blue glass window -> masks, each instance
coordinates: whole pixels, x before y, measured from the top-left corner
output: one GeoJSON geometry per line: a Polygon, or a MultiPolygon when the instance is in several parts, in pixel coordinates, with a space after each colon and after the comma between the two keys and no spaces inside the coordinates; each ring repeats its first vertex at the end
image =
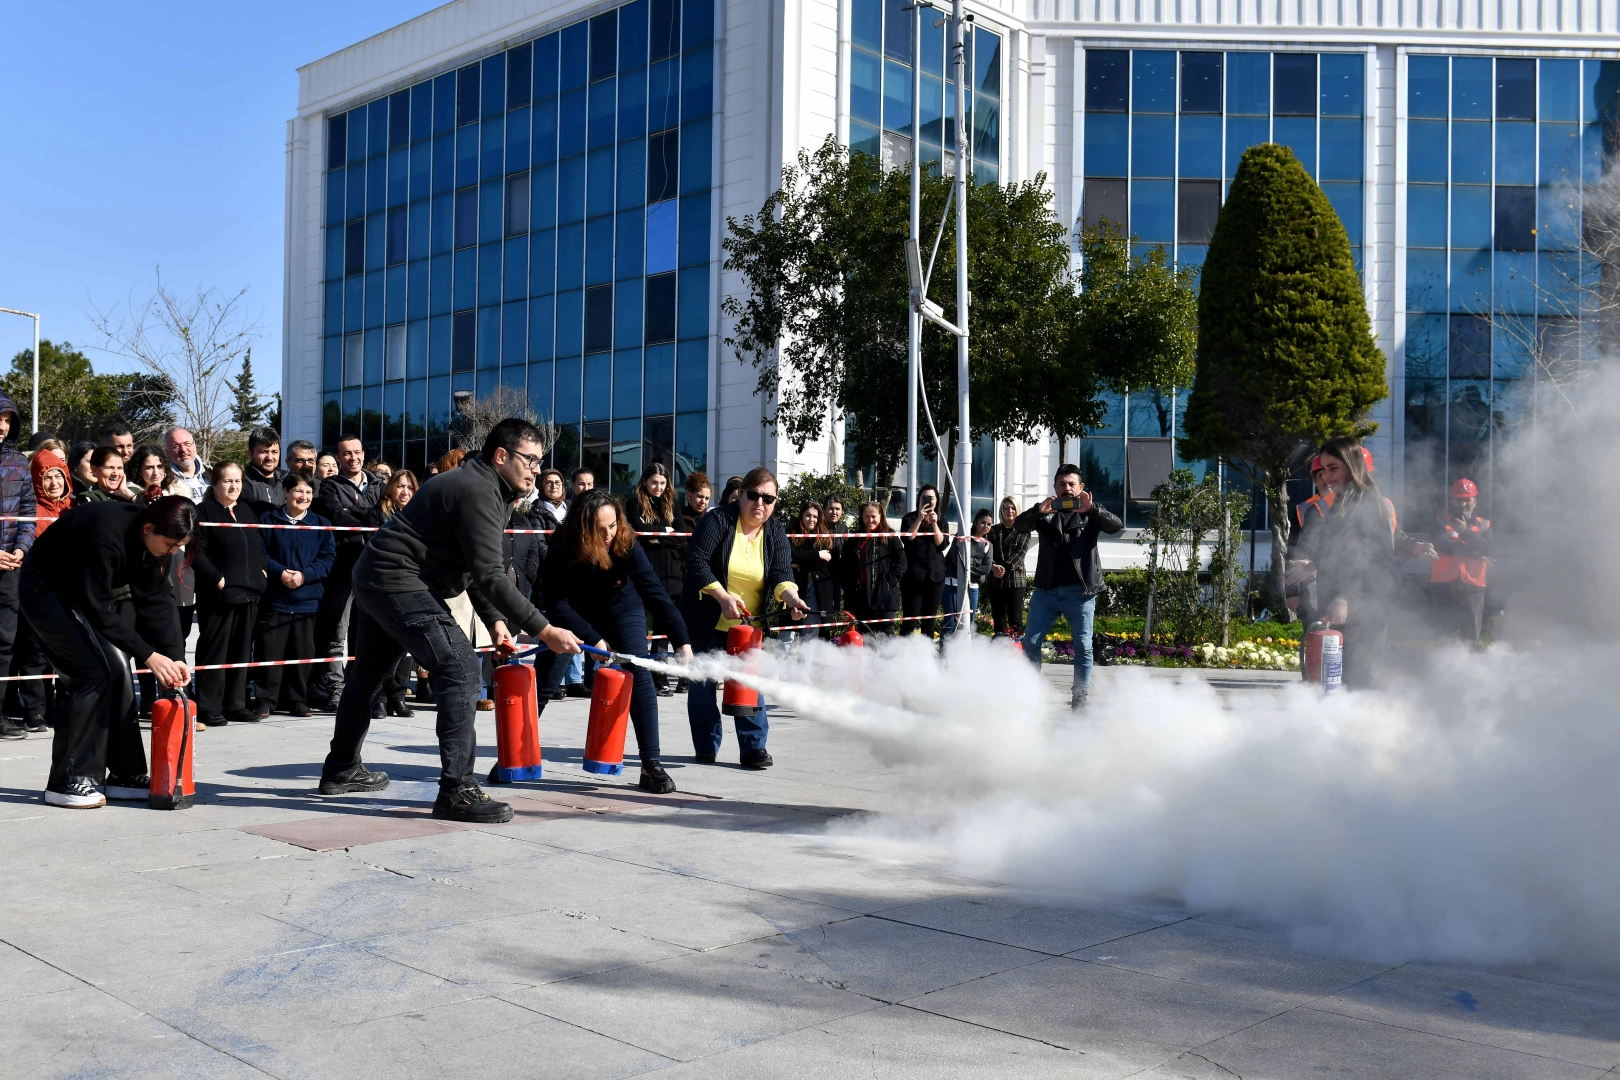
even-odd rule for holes
{"type": "Polygon", "coordinates": [[[1493,277],[1494,293],[1492,307],[1495,312],[1522,315],[1534,315],[1536,308],[1536,256],[1533,251],[1525,250],[1515,251],[1499,250],[1495,256],[1493,277]]]}
{"type": "Polygon", "coordinates": [[[558,255],[557,260],[557,289],[562,290],[579,288],[583,284],[584,264],[584,225],[576,223],[559,227],[557,234],[558,255]]]}
{"type": "Polygon", "coordinates": [[[677,415],[675,422],[675,449],[677,478],[687,471],[707,468],[706,446],[707,442],[707,414],[702,412],[677,415]]]}
{"type": "Polygon", "coordinates": [[[610,145],[608,148],[590,153],[587,160],[586,215],[592,217],[612,212],[615,200],[614,151],[610,145]]]}
{"type": "Polygon", "coordinates": [[[476,306],[477,264],[477,248],[466,248],[456,251],[454,259],[453,309],[460,311],[476,306]]]}
{"type": "Polygon", "coordinates": [[[1085,107],[1088,112],[1126,112],[1129,104],[1130,78],[1129,74],[1130,54],[1122,50],[1087,49],[1085,53],[1086,75],[1086,88],[1085,107]]]}
{"type": "Polygon", "coordinates": [[[528,236],[518,236],[506,241],[504,245],[503,291],[502,298],[507,301],[526,299],[529,294],[527,276],[529,257],[528,236]]]}
{"type": "Polygon", "coordinates": [[[617,81],[597,82],[590,87],[588,95],[588,147],[593,150],[612,145],[616,140],[617,101],[616,96],[617,81]]]}
{"type": "Polygon", "coordinates": [[[1410,120],[1408,124],[1408,181],[1445,183],[1448,177],[1448,125],[1445,121],[1422,120],[1410,120]]]}
{"type": "Polygon", "coordinates": [[[433,194],[444,194],[454,190],[456,157],[455,148],[455,135],[447,134],[435,137],[432,144],[432,190],[433,194]]]}
{"type": "Polygon", "coordinates": [[[1408,61],[1409,116],[1416,118],[1446,119],[1449,114],[1449,59],[1442,56],[1411,56],[1408,61]]]}
{"type": "Polygon", "coordinates": [[[346,229],[342,227],[331,227],[326,230],[326,254],[324,276],[325,280],[334,282],[345,276],[346,236],[346,229]]]}
{"type": "Polygon", "coordinates": [[[1221,204],[1221,183],[1217,180],[1181,180],[1178,184],[1177,240],[1179,244],[1206,245],[1213,233],[1221,204]]]}
{"type": "Polygon", "coordinates": [[[405,262],[406,257],[407,213],[404,208],[388,211],[387,218],[386,263],[392,265],[405,262]]]}
{"type": "Polygon", "coordinates": [[[682,49],[689,52],[713,41],[713,4],[705,0],[684,0],[682,15],[682,49]]]}
{"type": "Polygon", "coordinates": [[[404,205],[409,199],[409,182],[410,176],[409,149],[401,148],[390,153],[388,160],[387,205],[391,207],[404,205]]]}
{"type": "Polygon", "coordinates": [[[1536,125],[1532,122],[1513,121],[1496,123],[1495,182],[1499,184],[1534,184],[1536,180],[1536,125]]]}
{"type": "Polygon", "coordinates": [[[367,109],[369,115],[367,125],[369,136],[367,143],[368,155],[374,157],[385,154],[389,148],[388,107],[388,100],[384,98],[370,103],[367,109]]]}
{"type": "Polygon", "coordinates": [[[1482,122],[1459,122],[1451,124],[1452,146],[1452,183],[1489,183],[1491,179],[1491,124],[1482,122]]]}
{"type": "Polygon", "coordinates": [[[855,0],[852,9],[852,36],[856,44],[874,51],[882,50],[882,33],[883,11],[882,0],[855,0]]]}
{"type": "Polygon", "coordinates": [[[462,311],[454,315],[452,349],[452,371],[457,372],[473,370],[476,351],[476,314],[472,311],[462,311]]]}
{"type": "Polygon", "coordinates": [[[1320,123],[1321,152],[1319,174],[1320,180],[1362,180],[1364,137],[1361,119],[1323,118],[1320,123]]]}
{"type": "Polygon", "coordinates": [[[647,63],[648,45],[648,0],[636,0],[620,8],[618,64],[621,73],[633,69],[644,67],[647,63]]]}
{"type": "Polygon", "coordinates": [[[590,218],[586,223],[585,270],[585,284],[596,285],[611,281],[613,277],[613,256],[614,248],[612,215],[590,218]]]}
{"type": "Polygon", "coordinates": [[[1539,63],[1540,88],[1539,103],[1539,118],[1544,121],[1578,121],[1580,117],[1580,61],[1543,59],[1539,63]]]}
{"type": "Polygon", "coordinates": [[[328,118],[327,127],[327,166],[328,170],[342,167],[346,160],[347,113],[328,118]]]}
{"type": "Polygon", "coordinates": [[[1318,94],[1317,79],[1317,58],[1315,54],[1278,53],[1273,55],[1273,113],[1277,116],[1307,117],[1316,115],[1318,94]]]}
{"type": "Polygon", "coordinates": [[[429,374],[435,376],[449,375],[452,370],[453,338],[454,317],[447,314],[429,319],[429,351],[428,356],[429,374]]]}
{"type": "Polygon", "coordinates": [[[647,203],[656,203],[673,197],[677,194],[679,130],[673,130],[648,137],[647,143],[647,178],[646,199],[647,203]]]}
{"type": "Polygon", "coordinates": [[[531,233],[530,246],[529,283],[531,296],[549,295],[556,289],[556,232],[550,229],[531,233]]]}
{"type": "Polygon", "coordinates": [[[516,172],[525,170],[529,167],[531,158],[530,140],[531,136],[531,120],[529,107],[525,106],[510,113],[506,119],[506,136],[505,167],[508,172],[516,172]]]}
{"type": "Polygon", "coordinates": [[[1535,250],[1536,201],[1534,188],[1527,186],[1514,186],[1498,185],[1495,189],[1495,245],[1498,251],[1530,252],[1535,250]]]}
{"type": "Polygon", "coordinates": [[[1083,226],[1088,227],[1112,226],[1108,231],[1116,235],[1128,235],[1128,213],[1129,181],[1124,179],[1087,179],[1084,183],[1082,198],[1083,226]]]}
{"type": "MultiPolygon", "coordinates": [[[[605,419],[611,415],[611,357],[604,353],[584,358],[584,403],[583,416],[586,421],[605,419]]],[[[587,444],[591,441],[591,432],[587,429],[587,444]]],[[[587,455],[591,448],[587,445],[587,455]]],[[[591,458],[587,457],[588,465],[591,458]]]]}
{"type": "Polygon", "coordinates": [[[345,207],[344,170],[340,168],[327,173],[327,211],[325,220],[328,225],[341,225],[345,218],[345,207]]]}
{"type": "Polygon", "coordinates": [[[1270,119],[1264,116],[1228,116],[1226,121],[1227,133],[1226,162],[1226,175],[1229,179],[1235,176],[1243,154],[1250,147],[1270,142],[1270,119]]]}
{"type": "Polygon", "coordinates": [[[891,131],[909,133],[911,117],[911,73],[909,67],[891,60],[885,60],[883,81],[884,89],[883,112],[884,127],[891,131]]]}
{"type": "Polygon", "coordinates": [[[330,335],[341,334],[344,328],[343,317],[344,284],[339,281],[327,282],[325,289],[325,299],[323,329],[325,333],[330,335]]]}
{"type": "Polygon", "coordinates": [[[1316,151],[1317,122],[1311,118],[1279,116],[1273,120],[1273,142],[1289,147],[1308,172],[1315,176],[1317,172],[1316,151]]]}
{"type": "Polygon", "coordinates": [[[533,132],[532,136],[533,150],[533,162],[537,165],[553,162],[557,159],[558,136],[558,101],[555,97],[537,103],[533,108],[533,132]]]}
{"type": "Polygon", "coordinates": [[[587,128],[586,92],[582,89],[565,92],[559,97],[558,144],[558,156],[564,158],[582,153],[585,149],[587,128]]]}
{"type": "Polygon", "coordinates": [[[577,355],[582,351],[583,311],[583,291],[578,289],[557,292],[556,297],[556,349],[559,356],[577,355]]]}
{"type": "Polygon", "coordinates": [[[1138,113],[1174,113],[1176,106],[1176,53],[1169,51],[1137,50],[1132,52],[1132,111],[1138,113]]]}
{"type": "Polygon", "coordinates": [[[713,58],[712,49],[706,48],[700,51],[687,53],[683,67],[682,98],[682,120],[697,119],[711,115],[713,110],[713,58]]]}
{"type": "Polygon", "coordinates": [[[616,214],[615,239],[615,276],[620,280],[641,276],[644,272],[645,239],[644,232],[644,217],[641,210],[637,209],[616,214]]]}
{"type": "Polygon", "coordinates": [[[1579,244],[1581,215],[1580,196],[1575,189],[1567,187],[1542,187],[1538,193],[1538,247],[1543,250],[1574,250],[1579,244]]]}
{"type": "Polygon", "coordinates": [[[972,30],[973,38],[973,89],[980,93],[1000,95],[1000,57],[1001,39],[997,34],[975,25],[972,30]]]}
{"type": "Polygon", "coordinates": [[[1411,314],[1406,321],[1405,373],[1407,378],[1445,378],[1448,366],[1447,355],[1448,316],[1441,314],[1411,314]]]}
{"type": "Polygon", "coordinates": [[[406,90],[391,95],[388,100],[389,132],[388,148],[392,149],[406,146],[410,140],[410,91],[406,90]]]}
{"type": "Polygon", "coordinates": [[[1365,93],[1364,88],[1366,59],[1363,54],[1324,53],[1320,55],[1321,111],[1323,116],[1361,117],[1364,112],[1365,93]]]}
{"type": "Polygon", "coordinates": [[[1492,60],[1487,57],[1454,57],[1452,61],[1452,119],[1465,119],[1489,120],[1492,114],[1493,82],[1492,77],[1492,60]]]}
{"type": "Polygon", "coordinates": [[[506,105],[507,109],[517,109],[530,103],[533,82],[532,75],[532,43],[526,43],[507,51],[506,105]]]}
{"type": "Polygon", "coordinates": [[[527,318],[527,302],[511,302],[501,305],[501,346],[500,353],[503,363],[507,366],[524,363],[527,358],[527,339],[528,335],[527,318]]]}
{"type": "Polygon", "coordinates": [[[1540,183],[1545,186],[1554,186],[1574,183],[1579,175],[1580,146],[1579,129],[1576,124],[1556,123],[1541,123],[1540,128],[1540,183]]]}
{"type": "Polygon", "coordinates": [[[532,169],[530,182],[531,194],[530,229],[549,228],[557,222],[557,165],[547,165],[532,169]]]}
{"type": "Polygon", "coordinates": [[[345,332],[359,331],[364,326],[364,275],[355,275],[348,277],[344,283],[343,328],[345,332]]]}
{"type": "Polygon", "coordinates": [[[1358,183],[1346,183],[1326,182],[1320,185],[1347,232],[1350,244],[1354,247],[1363,244],[1363,225],[1364,213],[1362,184],[1358,183]]]}
{"type": "Polygon", "coordinates": [[[710,198],[707,192],[702,194],[682,197],[679,201],[680,206],[677,239],[679,265],[683,267],[709,262],[711,233],[710,226],[710,198]]]}
{"type": "Polygon", "coordinates": [[[647,140],[636,139],[619,144],[617,166],[617,206],[621,209],[643,206],[647,182],[647,140]]]}
{"type": "Polygon", "coordinates": [[[582,379],[581,360],[576,356],[558,359],[555,364],[556,421],[563,424],[578,423],[581,417],[582,379]]]}
{"type": "Polygon", "coordinates": [[[1182,114],[1217,114],[1221,113],[1223,54],[1216,52],[1184,52],[1180,54],[1181,68],[1180,100],[1182,114]]]}
{"type": "Polygon", "coordinates": [[[617,10],[611,10],[590,20],[590,46],[589,79],[594,82],[612,77],[615,73],[618,47],[617,34],[617,10]]]}
{"type": "MultiPolygon", "coordinates": [[[[972,153],[974,160],[974,173],[979,182],[984,182],[984,168],[999,163],[999,105],[983,94],[975,96],[972,115],[973,129],[972,153]]],[[[1169,120],[1170,139],[1173,153],[1174,127],[1173,117],[1151,117],[1152,120],[1169,120]]]]}
{"type": "Polygon", "coordinates": [[[1407,289],[1406,306],[1409,311],[1441,312],[1447,309],[1447,286],[1446,282],[1447,260],[1444,250],[1412,249],[1407,251],[1407,289]]]}
{"type": "Polygon", "coordinates": [[[503,253],[500,243],[483,244],[478,250],[478,273],[479,277],[478,302],[481,306],[499,302],[501,298],[501,277],[503,253]]]}
{"type": "Polygon", "coordinates": [[[1159,115],[1138,115],[1133,118],[1131,172],[1132,177],[1173,177],[1175,173],[1175,120],[1173,116],[1159,115]]]}
{"type": "Polygon", "coordinates": [[[676,275],[672,272],[647,276],[646,281],[645,306],[645,341],[648,345],[675,340],[676,326],[675,306],[676,292],[676,275]]]}
{"type": "Polygon", "coordinates": [[[1450,310],[1454,312],[1483,312],[1488,310],[1491,288],[1491,252],[1487,249],[1453,250],[1450,255],[1450,310]]]}
{"type": "Polygon", "coordinates": [[[1489,319],[1481,315],[1463,315],[1453,314],[1449,321],[1449,374],[1452,379],[1488,378],[1490,374],[1491,333],[1489,319]]]}
{"type": "Polygon", "coordinates": [[[457,74],[452,72],[440,76],[432,81],[432,134],[436,136],[449,132],[456,126],[456,115],[457,74]]]}
{"type": "Polygon", "coordinates": [[[368,212],[376,212],[386,208],[386,176],[387,162],[385,157],[380,156],[370,160],[366,166],[366,207],[368,212]]]}
{"type": "Polygon", "coordinates": [[[352,110],[345,115],[347,135],[345,148],[347,152],[346,158],[348,166],[362,163],[367,156],[367,109],[363,106],[352,110]]]}
{"type": "Polygon", "coordinates": [[[1492,364],[1494,376],[1499,379],[1529,378],[1533,373],[1530,343],[1536,338],[1532,320],[1521,317],[1508,317],[1501,320],[1501,325],[1493,327],[1492,342],[1492,364]]]}
{"type": "Polygon", "coordinates": [[[465,126],[456,132],[456,158],[455,179],[458,186],[476,183],[478,178],[478,144],[479,128],[475,126],[465,126]]]}
{"type": "Polygon", "coordinates": [[[503,233],[505,194],[503,185],[499,181],[483,184],[479,189],[479,225],[478,230],[479,242],[485,244],[500,240],[503,233]]]}
{"type": "Polygon", "coordinates": [[[453,309],[451,285],[453,270],[453,259],[447,255],[438,255],[430,260],[430,315],[449,315],[453,309]]]}
{"type": "Polygon", "coordinates": [[[363,273],[365,266],[365,224],[363,220],[349,222],[344,231],[345,240],[344,273],[350,275],[363,273]]]}
{"type": "Polygon", "coordinates": [[[412,146],[410,152],[409,199],[414,200],[428,197],[432,192],[432,172],[433,144],[429,142],[420,142],[412,146]]]}
{"type": "MultiPolygon", "coordinates": [[[[642,354],[639,348],[621,350],[615,353],[613,363],[613,413],[615,419],[637,419],[641,416],[642,396],[642,354]]],[[[616,428],[615,444],[625,441],[620,438],[616,428]]]]}
{"type": "Polygon", "coordinates": [[[506,54],[502,53],[484,59],[481,77],[482,91],[482,116],[487,117],[498,116],[506,111],[505,91],[506,87],[506,54]]]}
{"type": "Polygon", "coordinates": [[[1175,238],[1175,183],[1171,180],[1137,180],[1132,183],[1131,193],[1130,224],[1133,235],[1145,243],[1173,243],[1175,238]]]}
{"type": "Polygon", "coordinates": [[[381,270],[385,264],[385,243],[386,235],[385,214],[380,212],[371,214],[366,218],[365,245],[365,270],[370,271],[381,270]]]}
{"type": "Polygon", "coordinates": [[[1451,246],[1455,248],[1489,248],[1491,244],[1491,188],[1480,185],[1454,185],[1452,190],[1451,246]]]}
{"type": "MultiPolygon", "coordinates": [[[[649,71],[648,108],[648,132],[656,132],[675,127],[679,122],[679,88],[680,62],[678,56],[653,64],[649,71]]],[[[877,61],[873,58],[867,58],[870,62],[869,87],[873,94],[871,105],[873,110],[877,108],[878,92],[877,61]]],[[[854,81],[859,69],[859,55],[855,54],[852,64],[852,86],[861,85],[854,81]]],[[[877,123],[877,113],[873,111],[870,118],[873,123],[877,123]]],[[[852,101],[856,95],[852,91],[852,101]]]]}
{"type": "Polygon", "coordinates": [[[1184,116],[1180,119],[1180,139],[1179,170],[1181,176],[1216,178],[1221,177],[1222,151],[1222,119],[1217,116],[1184,116]]]}
{"type": "Polygon", "coordinates": [[[679,275],[677,313],[677,336],[682,340],[706,336],[709,331],[709,274],[707,266],[680,270],[679,275]]]}
{"type": "Polygon", "coordinates": [[[558,168],[558,222],[570,222],[582,220],[584,213],[585,185],[585,160],[582,155],[560,161],[558,168]]]}
{"type": "Polygon", "coordinates": [[[531,299],[529,307],[529,358],[531,362],[549,360],[553,357],[555,325],[555,304],[553,296],[547,295],[531,299]]]}
{"type": "Polygon", "coordinates": [[[708,363],[708,342],[702,339],[683,341],[677,346],[677,370],[676,403],[678,411],[703,410],[707,405],[708,363]]]}
{"type": "Polygon", "coordinates": [[[430,312],[431,285],[430,264],[426,258],[409,263],[409,280],[408,319],[424,319],[430,312]]]}
{"type": "Polygon", "coordinates": [[[616,283],[614,295],[614,317],[613,340],[622,345],[642,342],[643,292],[643,278],[632,278],[616,283]]]}
{"type": "Polygon", "coordinates": [[[938,146],[943,138],[943,107],[944,93],[942,80],[936,77],[926,75],[921,78],[920,125],[923,139],[938,146]]]}
{"type": "Polygon", "coordinates": [[[1513,58],[1498,58],[1496,62],[1496,120],[1534,120],[1536,116],[1536,63],[1535,59],[1513,58]]]}
{"type": "Polygon", "coordinates": [[[559,47],[560,65],[560,90],[565,91],[586,86],[587,79],[588,23],[580,22],[567,27],[561,31],[561,39],[559,47]]]}
{"type": "Polygon", "coordinates": [[[1447,188],[1443,185],[1414,183],[1407,186],[1407,245],[1418,247],[1447,247],[1448,195],[1447,188]]]}
{"type": "Polygon", "coordinates": [[[1270,114],[1271,94],[1271,55],[1263,52],[1230,52],[1226,54],[1227,70],[1226,112],[1230,113],[1264,116],[1270,114]]]}
{"type": "Polygon", "coordinates": [[[1122,114],[1087,113],[1084,123],[1084,158],[1085,176],[1128,176],[1129,118],[1122,114]]]}
{"type": "Polygon", "coordinates": [[[647,207],[647,273],[651,275],[675,269],[677,260],[677,203],[672,199],[647,207]]]}
{"type": "Polygon", "coordinates": [[[383,326],[385,314],[384,304],[385,284],[385,275],[381,272],[372,272],[365,275],[365,303],[364,328],[369,330],[383,326]]]}
{"type": "Polygon", "coordinates": [[[850,154],[865,154],[870,157],[878,158],[880,153],[880,134],[875,127],[857,122],[851,120],[850,129],[850,154]]]}
{"type": "Polygon", "coordinates": [[[650,416],[673,411],[675,402],[675,346],[670,343],[648,347],[645,351],[644,362],[644,412],[650,416]]]}
{"type": "Polygon", "coordinates": [[[458,84],[456,118],[458,126],[476,122],[479,117],[479,80],[480,70],[478,64],[473,64],[458,70],[458,84]]]}
{"type": "Polygon", "coordinates": [[[529,186],[530,174],[520,173],[507,178],[505,188],[506,195],[505,206],[505,235],[512,236],[528,233],[530,226],[529,213],[530,209],[529,186]]]}
{"type": "Polygon", "coordinates": [[[643,67],[620,75],[618,101],[618,139],[625,140],[639,137],[646,133],[647,72],[643,67]]]}
{"type": "Polygon", "coordinates": [[[685,148],[680,161],[680,191],[684,194],[692,194],[709,188],[712,163],[712,119],[705,119],[684,125],[682,129],[682,140],[685,148]]]}

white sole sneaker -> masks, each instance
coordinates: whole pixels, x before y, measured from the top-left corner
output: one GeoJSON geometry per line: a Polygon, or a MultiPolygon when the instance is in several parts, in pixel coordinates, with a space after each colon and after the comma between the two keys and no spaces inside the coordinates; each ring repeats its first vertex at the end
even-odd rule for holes
{"type": "Polygon", "coordinates": [[[105,790],[105,796],[107,800],[135,801],[144,801],[150,797],[150,791],[146,788],[117,786],[108,786],[105,790]]]}
{"type": "Polygon", "coordinates": [[[97,808],[104,807],[107,799],[99,792],[92,796],[78,795],[58,792],[47,790],[42,797],[45,804],[67,808],[97,808]]]}

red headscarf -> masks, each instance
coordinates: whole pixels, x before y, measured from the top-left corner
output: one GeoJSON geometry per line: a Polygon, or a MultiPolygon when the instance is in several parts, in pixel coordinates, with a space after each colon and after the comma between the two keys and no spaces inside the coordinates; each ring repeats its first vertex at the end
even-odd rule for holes
{"type": "Polygon", "coordinates": [[[36,497],[37,509],[36,536],[42,534],[57,517],[72,506],[70,477],[65,459],[53,450],[40,450],[34,454],[30,463],[30,471],[36,497]],[[43,481],[45,473],[53,469],[58,470],[63,474],[64,492],[61,498],[51,499],[44,494],[43,481]]]}

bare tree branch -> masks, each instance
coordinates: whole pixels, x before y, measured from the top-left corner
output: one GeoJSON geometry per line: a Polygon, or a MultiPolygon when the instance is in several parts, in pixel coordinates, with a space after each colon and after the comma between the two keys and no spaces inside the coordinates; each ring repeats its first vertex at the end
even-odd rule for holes
{"type": "Polygon", "coordinates": [[[526,394],[512,387],[503,384],[497,386],[484,398],[457,397],[457,405],[460,416],[455,437],[458,446],[470,452],[477,452],[481,449],[490,432],[501,420],[511,417],[522,419],[534,424],[541,431],[543,448],[550,449],[556,442],[555,427],[550,420],[541,418],[533,409],[526,394]]]}

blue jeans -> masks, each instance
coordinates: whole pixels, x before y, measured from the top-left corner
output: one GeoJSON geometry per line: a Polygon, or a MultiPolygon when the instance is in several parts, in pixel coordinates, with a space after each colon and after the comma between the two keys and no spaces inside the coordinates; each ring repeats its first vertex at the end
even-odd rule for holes
{"type": "MultiPolygon", "coordinates": [[[[943,622],[943,634],[951,634],[956,632],[957,626],[956,612],[959,605],[958,586],[947,581],[943,588],[941,604],[942,611],[946,612],[943,622]]],[[[979,595],[979,585],[970,584],[968,594],[968,608],[971,633],[973,619],[978,609],[979,595]]]]}
{"type": "MultiPolygon", "coordinates": [[[[723,735],[723,723],[717,696],[718,687],[716,683],[691,681],[687,695],[688,713],[695,754],[701,756],[717,756],[723,735]]],[[[760,710],[751,717],[733,717],[740,752],[765,749],[768,733],[768,711],[766,702],[762,694],[759,699],[760,710]]],[[[711,628],[706,631],[699,629],[692,634],[694,653],[724,651],[727,633],[711,628]]]]}
{"type": "Polygon", "coordinates": [[[1025,633],[1022,646],[1026,657],[1039,670],[1043,641],[1060,614],[1067,618],[1073,635],[1075,652],[1073,682],[1073,692],[1088,692],[1092,668],[1092,631],[1096,596],[1086,594],[1083,586],[1075,584],[1032,590],[1025,633]]]}

